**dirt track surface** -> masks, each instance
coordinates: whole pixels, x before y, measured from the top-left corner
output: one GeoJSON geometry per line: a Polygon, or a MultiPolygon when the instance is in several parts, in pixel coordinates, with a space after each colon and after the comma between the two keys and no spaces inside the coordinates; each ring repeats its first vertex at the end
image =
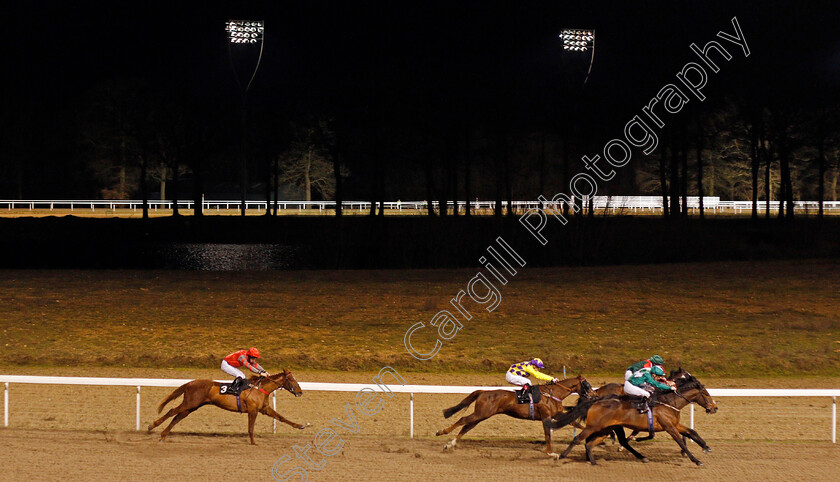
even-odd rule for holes
{"type": "MultiPolygon", "coordinates": [[[[583,461],[583,450],[576,449],[569,460],[554,461],[539,452],[539,445],[517,440],[469,440],[453,453],[444,453],[438,440],[349,436],[342,452],[326,459],[316,452],[312,457],[316,463],[326,462],[320,471],[309,470],[309,480],[486,480],[509,479],[516,474],[527,474],[530,480],[604,480],[611,477],[626,480],[791,480],[836,480],[840,475],[840,448],[829,443],[819,443],[721,442],[712,444],[714,452],[696,454],[706,465],[698,467],[680,456],[677,445],[663,438],[636,445],[652,462],[643,464],[609,446],[595,450],[600,465],[594,467],[583,461]]],[[[220,480],[233,470],[250,480],[272,480],[272,467],[282,455],[295,456],[291,446],[311,443],[314,432],[303,435],[261,436],[257,447],[247,447],[241,437],[181,434],[164,443],[159,443],[156,436],[130,432],[89,432],[4,430],[0,432],[0,450],[13,461],[0,474],[2,480],[185,480],[220,480]]],[[[289,462],[278,469],[278,480],[293,465],[289,462]]]]}
{"type": "MultiPolygon", "coordinates": [[[[409,439],[409,395],[398,394],[378,413],[369,417],[357,413],[358,435],[336,428],[345,445],[340,454],[326,458],[311,449],[313,461],[327,460],[321,471],[309,470],[310,480],[395,480],[410,477],[416,480],[495,480],[526,472],[536,480],[621,478],[635,480],[662,478],[678,480],[765,479],[776,480],[798,478],[829,480],[840,479],[840,445],[830,444],[830,398],[718,398],[718,414],[695,413],[696,428],[715,450],[705,455],[694,445],[688,446],[706,465],[698,468],[680,456],[678,446],[663,433],[653,441],[635,444],[652,462],[644,465],[611,446],[595,450],[600,465],[592,468],[583,462],[584,450],[576,447],[569,461],[552,461],[542,454],[542,431],[539,423],[496,416],[478,425],[461,442],[454,453],[444,453],[442,447],[451,437],[435,437],[433,433],[471,412],[471,408],[445,420],[440,411],[461,401],[462,395],[415,394],[415,440],[409,439]]],[[[37,480],[149,480],[174,479],[220,480],[222,471],[239,470],[252,480],[272,480],[272,466],[285,454],[293,459],[278,469],[278,477],[295,466],[303,466],[292,447],[312,444],[316,433],[335,419],[348,420],[344,406],[353,402],[354,393],[308,392],[300,399],[281,392],[277,398],[277,411],[294,422],[311,422],[313,427],[301,432],[278,423],[276,435],[271,433],[271,420],[260,415],[256,428],[258,447],[247,446],[246,416],[208,407],[201,408],[176,426],[166,443],[158,443],[161,427],[152,434],[134,432],[136,389],[132,387],[85,387],[11,384],[10,392],[10,429],[0,429],[0,451],[4,459],[0,480],[20,480],[25,477],[37,480]]],[[[837,379],[709,379],[709,386],[784,387],[836,387],[837,379]]],[[[481,375],[437,375],[405,373],[409,383],[434,384],[493,383],[492,377],[481,375]]],[[[156,404],[171,391],[167,388],[142,388],[141,421],[143,427],[156,417],[156,404]]],[[[374,374],[314,372],[297,374],[303,381],[367,381],[374,374]]],[[[555,433],[556,449],[566,447],[572,430],[564,428],[555,433]]],[[[70,369],[29,369],[36,374],[81,375],[70,369]]],[[[87,375],[136,375],[135,370],[113,371],[89,370],[87,375]]],[[[148,376],[189,378],[179,371],[158,370],[148,376]]],[[[687,424],[690,418],[686,408],[682,420],[687,424]]],[[[591,378],[597,384],[613,380],[591,378]]]]}

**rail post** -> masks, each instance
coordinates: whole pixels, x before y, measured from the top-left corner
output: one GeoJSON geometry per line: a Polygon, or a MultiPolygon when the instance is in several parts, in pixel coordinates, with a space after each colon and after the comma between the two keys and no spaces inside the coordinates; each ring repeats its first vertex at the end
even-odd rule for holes
{"type": "Polygon", "coordinates": [[[9,412],[9,383],[6,381],[4,391],[4,426],[8,428],[9,412]]]}
{"type": "Polygon", "coordinates": [[[414,430],[413,426],[414,418],[414,395],[412,392],[410,395],[410,438],[413,438],[414,430]]]}
{"type": "Polygon", "coordinates": [[[690,404],[690,428],[693,429],[694,429],[694,416],[695,412],[694,407],[694,403],[690,404]]]}
{"type": "MultiPolygon", "coordinates": [[[[275,412],[276,412],[276,392],[272,392],[272,407],[275,412]]],[[[272,433],[275,434],[276,432],[276,424],[277,420],[276,419],[272,417],[272,433]]]]}
{"type": "Polygon", "coordinates": [[[837,424],[836,426],[837,407],[837,403],[836,396],[832,396],[832,443],[836,443],[836,432],[837,424]]]}
{"type": "Polygon", "coordinates": [[[141,405],[141,386],[137,386],[136,399],[136,431],[140,431],[141,405]]]}

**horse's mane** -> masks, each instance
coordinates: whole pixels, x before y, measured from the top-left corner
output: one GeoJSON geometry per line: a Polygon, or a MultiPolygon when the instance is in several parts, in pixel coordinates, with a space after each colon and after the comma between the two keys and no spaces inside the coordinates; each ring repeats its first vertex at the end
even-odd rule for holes
{"type": "Polygon", "coordinates": [[[678,391],[683,391],[693,389],[705,389],[704,385],[693,375],[681,368],[680,369],[671,371],[667,379],[674,381],[676,384],[678,391]],[[678,378],[674,377],[678,375],[684,375],[678,378]]]}

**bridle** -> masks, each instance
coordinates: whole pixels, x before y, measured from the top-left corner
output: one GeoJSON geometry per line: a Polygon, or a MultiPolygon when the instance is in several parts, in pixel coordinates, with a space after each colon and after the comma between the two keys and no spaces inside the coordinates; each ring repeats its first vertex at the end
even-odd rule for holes
{"type": "MultiPolygon", "coordinates": [[[[592,396],[588,393],[592,391],[591,386],[585,378],[581,378],[579,385],[580,385],[579,392],[583,391],[585,384],[589,386],[589,390],[586,390],[586,393],[579,393],[579,396],[589,399],[592,396]]],[[[559,387],[565,390],[570,394],[575,393],[575,390],[567,387],[558,383],[552,383],[551,386],[554,387],[559,387]]],[[[551,399],[557,402],[562,402],[562,400],[554,396],[550,387],[548,395],[551,399]]]]}
{"type": "MultiPolygon", "coordinates": [[[[696,378],[686,371],[684,378],[689,377],[697,386],[698,390],[702,393],[706,390],[705,385],[696,378]]],[[[692,403],[696,403],[698,402],[693,402],[689,400],[678,391],[679,389],[672,392],[690,404],[692,403]]],[[[704,406],[703,408],[709,412],[710,408],[704,406]]]]}

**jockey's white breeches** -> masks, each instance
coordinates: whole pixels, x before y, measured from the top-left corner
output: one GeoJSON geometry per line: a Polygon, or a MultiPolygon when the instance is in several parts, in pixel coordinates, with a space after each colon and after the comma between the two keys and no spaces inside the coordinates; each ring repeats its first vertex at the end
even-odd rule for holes
{"type": "Polygon", "coordinates": [[[512,384],[521,386],[526,384],[530,385],[531,381],[528,378],[520,376],[508,371],[505,377],[507,382],[512,384]]]}
{"type": "Polygon", "coordinates": [[[650,397],[650,393],[642,388],[632,384],[628,380],[624,384],[624,392],[629,395],[639,396],[647,398],[650,397]]]}
{"type": "Polygon", "coordinates": [[[633,373],[631,370],[626,370],[625,374],[624,375],[624,380],[626,381],[630,379],[632,377],[633,373]]]}
{"type": "Polygon", "coordinates": [[[247,378],[243,373],[243,372],[229,364],[226,360],[222,360],[221,366],[221,370],[227,374],[236,378],[247,378]]]}

